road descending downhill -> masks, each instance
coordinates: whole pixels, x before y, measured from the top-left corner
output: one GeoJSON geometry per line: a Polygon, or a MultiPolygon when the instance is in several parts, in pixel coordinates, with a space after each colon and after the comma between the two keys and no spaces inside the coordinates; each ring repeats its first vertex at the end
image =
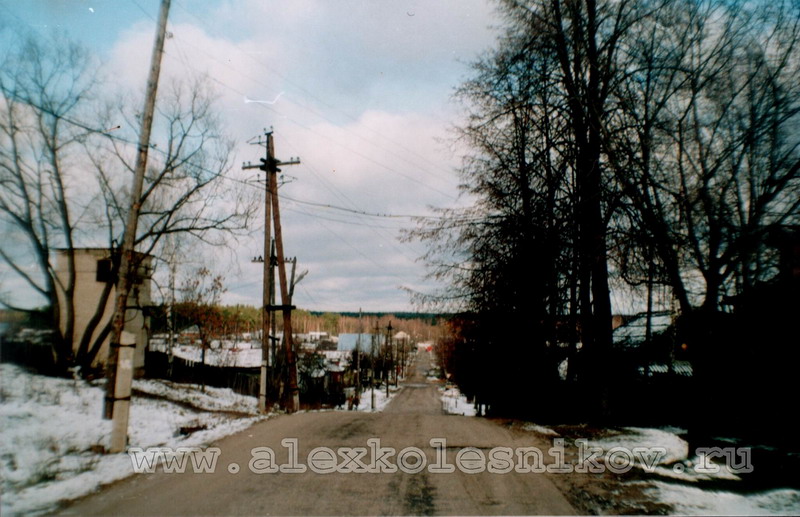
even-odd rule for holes
{"type": "Polygon", "coordinates": [[[437,383],[426,381],[430,358],[428,352],[419,352],[414,373],[382,413],[347,411],[308,412],[274,417],[213,444],[219,451],[214,472],[194,472],[190,467],[183,473],[156,472],[136,475],[59,509],[58,515],[543,515],[575,515],[577,511],[554,485],[548,473],[480,471],[494,448],[538,447],[545,452],[551,445],[527,436],[516,436],[491,420],[443,414],[437,383]],[[386,448],[394,448],[395,455],[386,454],[386,448]]]}

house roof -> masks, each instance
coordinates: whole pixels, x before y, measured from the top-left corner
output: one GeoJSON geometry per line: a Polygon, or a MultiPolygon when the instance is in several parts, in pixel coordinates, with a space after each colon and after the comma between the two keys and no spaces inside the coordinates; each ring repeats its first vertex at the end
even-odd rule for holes
{"type": "MultiPolygon", "coordinates": [[[[644,342],[646,337],[647,321],[647,314],[643,313],[636,316],[627,323],[614,330],[613,335],[614,343],[630,346],[637,346],[644,342]]],[[[651,331],[653,336],[660,334],[667,330],[672,325],[672,317],[670,312],[656,312],[651,314],[651,331]]]]}
{"type": "Polygon", "coordinates": [[[364,352],[368,352],[370,349],[373,342],[373,335],[376,346],[382,345],[385,340],[385,336],[381,334],[376,335],[365,333],[345,333],[339,335],[337,350],[342,351],[348,351],[355,350],[357,346],[364,352]]]}
{"type": "MultiPolygon", "coordinates": [[[[674,361],[672,364],[672,372],[676,375],[684,377],[693,377],[693,368],[690,362],[686,361],[674,361]]],[[[648,371],[650,376],[659,375],[665,375],[669,373],[669,367],[667,364],[653,363],[647,367],[643,366],[639,367],[639,372],[642,376],[648,371]]]]}
{"type": "Polygon", "coordinates": [[[194,324],[193,324],[179,331],[179,334],[183,335],[186,334],[199,334],[199,329],[198,325],[194,324]]]}

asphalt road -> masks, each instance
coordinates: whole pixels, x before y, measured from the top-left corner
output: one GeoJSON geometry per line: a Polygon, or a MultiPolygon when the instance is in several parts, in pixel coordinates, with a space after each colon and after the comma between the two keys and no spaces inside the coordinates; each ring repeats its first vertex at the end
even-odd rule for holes
{"type": "Polygon", "coordinates": [[[531,442],[486,419],[443,415],[436,385],[425,380],[428,363],[427,354],[421,354],[414,374],[382,414],[340,411],[303,413],[275,417],[214,444],[220,451],[214,473],[168,473],[138,474],[60,509],[59,515],[542,515],[577,514],[545,473],[489,472],[471,473],[486,464],[475,451],[464,452],[459,462],[457,455],[468,447],[478,448],[486,459],[493,448],[529,446],[548,448],[548,444],[531,442]],[[397,472],[313,472],[310,465],[321,471],[338,469],[375,470],[396,468],[397,472]],[[297,439],[297,462],[290,462],[290,451],[284,439],[297,439]],[[304,473],[284,472],[279,469],[301,465],[307,467],[304,473]],[[324,449],[309,458],[309,450],[325,446],[336,454],[333,458],[324,449]],[[436,472],[441,465],[452,465],[454,472],[436,472]],[[388,457],[380,448],[393,447],[397,454],[388,457]],[[274,451],[274,459],[264,452],[263,446],[274,451]],[[431,445],[431,440],[442,439],[445,443],[431,445]],[[408,447],[417,447],[424,455],[423,461],[419,453],[408,447]],[[253,472],[274,468],[279,472],[253,472]]]}

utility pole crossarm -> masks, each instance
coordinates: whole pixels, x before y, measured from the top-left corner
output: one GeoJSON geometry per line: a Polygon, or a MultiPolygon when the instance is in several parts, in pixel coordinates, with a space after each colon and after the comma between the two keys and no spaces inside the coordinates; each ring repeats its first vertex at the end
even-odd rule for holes
{"type": "Polygon", "coordinates": [[[254,169],[260,169],[264,166],[262,165],[255,165],[249,162],[242,164],[242,168],[243,170],[254,169]]]}
{"type": "MultiPolygon", "coordinates": [[[[262,164],[254,164],[250,162],[247,162],[242,165],[243,170],[257,169],[262,170],[267,170],[267,163],[265,159],[261,159],[262,164]]],[[[300,158],[293,158],[287,161],[279,161],[275,160],[272,162],[275,167],[281,166],[292,165],[297,165],[301,163],[300,158]]],[[[275,168],[274,171],[280,172],[280,169],[275,168]]]]}

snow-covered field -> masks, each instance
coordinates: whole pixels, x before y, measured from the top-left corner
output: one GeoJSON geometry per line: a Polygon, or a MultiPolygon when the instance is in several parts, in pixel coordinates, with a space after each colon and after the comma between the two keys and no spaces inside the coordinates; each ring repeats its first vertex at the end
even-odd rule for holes
{"type": "MultiPolygon", "coordinates": [[[[3,516],[37,514],[53,510],[59,501],[76,498],[91,492],[100,486],[134,474],[128,454],[107,455],[102,453],[109,444],[110,422],[101,418],[104,391],[101,385],[78,380],[60,379],[31,374],[22,368],[8,364],[0,364],[0,474],[2,478],[2,498],[0,512],[3,516]]],[[[136,380],[133,389],[171,399],[167,400],[133,396],[131,409],[129,434],[130,446],[145,448],[159,446],[202,446],[239,431],[264,418],[256,415],[255,398],[238,395],[227,389],[207,388],[204,394],[194,387],[150,380],[142,381],[136,380]],[[179,435],[182,427],[204,428],[187,436],[179,435]],[[186,403],[199,409],[187,408],[186,403]]]]}

